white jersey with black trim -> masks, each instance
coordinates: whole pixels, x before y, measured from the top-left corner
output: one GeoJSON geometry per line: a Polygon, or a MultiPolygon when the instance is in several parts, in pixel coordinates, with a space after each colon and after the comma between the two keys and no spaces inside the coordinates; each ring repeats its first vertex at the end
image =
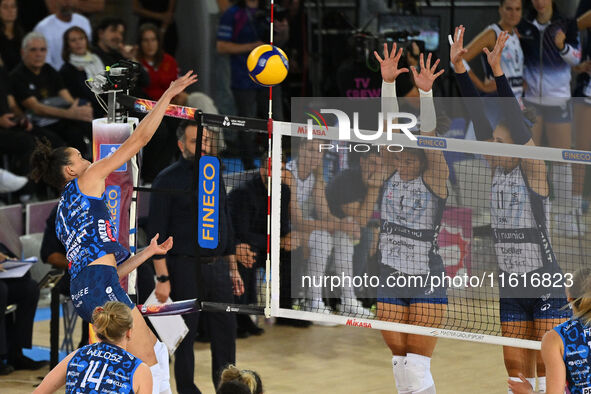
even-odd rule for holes
{"type": "Polygon", "coordinates": [[[540,195],[531,190],[523,175],[521,166],[519,165],[507,174],[501,167],[497,167],[492,180],[491,197],[491,224],[499,268],[505,272],[514,273],[524,273],[539,269],[546,265],[546,259],[553,259],[548,263],[554,263],[555,259],[547,235],[549,226],[550,204],[549,198],[540,195]]]}
{"type": "Polygon", "coordinates": [[[303,180],[298,176],[297,159],[291,161],[286,164],[286,169],[292,174],[296,181],[296,190],[291,192],[293,196],[295,193],[295,200],[303,213],[304,219],[314,219],[314,202],[312,198],[315,184],[316,182],[315,175],[312,171],[307,178],[303,180]]]}
{"type": "Polygon", "coordinates": [[[381,263],[404,273],[412,275],[422,275],[430,272],[429,262],[436,250],[437,237],[446,200],[439,197],[431,191],[420,177],[410,181],[401,180],[399,173],[395,172],[383,185],[380,207],[381,223],[379,245],[380,243],[381,263]]]}
{"type": "MultiPolygon", "coordinates": [[[[506,43],[502,53],[501,63],[502,69],[507,79],[516,98],[519,98],[523,96],[523,80],[524,56],[520,41],[517,32],[512,31],[506,43]]],[[[501,27],[495,23],[487,27],[495,32],[495,39],[503,31],[501,27]]],[[[489,66],[487,68],[488,77],[494,79],[489,66]]],[[[488,64],[486,60],[484,64],[488,64]]]]}

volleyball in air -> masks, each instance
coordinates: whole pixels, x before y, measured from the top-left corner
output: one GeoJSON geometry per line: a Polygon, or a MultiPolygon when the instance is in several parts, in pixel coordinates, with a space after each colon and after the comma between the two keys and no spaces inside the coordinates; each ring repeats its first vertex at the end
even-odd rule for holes
{"type": "Polygon", "coordinates": [[[285,53],[280,48],[268,44],[264,44],[257,47],[251,51],[247,59],[247,69],[252,80],[258,84],[266,87],[278,85],[286,78],[289,68],[288,59],[285,53]]]}

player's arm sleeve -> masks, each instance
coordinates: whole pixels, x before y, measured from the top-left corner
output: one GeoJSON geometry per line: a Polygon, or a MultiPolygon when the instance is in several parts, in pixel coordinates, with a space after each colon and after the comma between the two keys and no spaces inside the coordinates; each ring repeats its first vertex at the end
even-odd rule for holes
{"type": "Polygon", "coordinates": [[[492,128],[488,119],[485,113],[483,104],[478,91],[475,87],[468,74],[468,72],[460,73],[461,74],[456,73],[456,80],[462,97],[466,98],[463,102],[471,120],[473,121],[475,133],[478,140],[488,140],[492,138],[492,128]]]}
{"type": "MultiPolygon", "coordinates": [[[[150,239],[158,233],[160,242],[168,238],[169,234],[168,224],[170,215],[170,208],[171,204],[170,199],[170,195],[165,193],[150,193],[148,222],[147,227],[148,239],[150,239]]],[[[168,186],[164,184],[163,179],[158,176],[154,181],[152,187],[155,188],[165,188],[168,186]]],[[[165,255],[154,255],[153,259],[162,259],[166,257],[165,255]]]]}
{"type": "Polygon", "coordinates": [[[514,96],[513,92],[504,74],[498,77],[495,77],[495,82],[497,87],[497,91],[505,117],[508,120],[505,125],[507,126],[515,143],[523,145],[527,143],[531,138],[531,132],[524,122],[523,115],[518,103],[514,96]]]}

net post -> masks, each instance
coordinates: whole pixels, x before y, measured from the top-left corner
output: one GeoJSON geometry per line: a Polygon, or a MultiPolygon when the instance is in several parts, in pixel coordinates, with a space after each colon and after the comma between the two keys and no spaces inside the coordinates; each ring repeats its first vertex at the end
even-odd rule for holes
{"type": "MultiPolygon", "coordinates": [[[[270,314],[277,317],[279,312],[280,282],[280,272],[279,268],[280,262],[280,227],[281,223],[280,219],[281,211],[281,174],[282,152],[282,141],[283,133],[278,133],[276,129],[272,141],[271,157],[272,163],[269,184],[271,188],[271,215],[270,219],[271,237],[271,251],[270,270],[267,264],[267,287],[268,285],[268,278],[271,274],[271,291],[270,314]]],[[[267,297],[267,308],[269,302],[267,297]]]]}

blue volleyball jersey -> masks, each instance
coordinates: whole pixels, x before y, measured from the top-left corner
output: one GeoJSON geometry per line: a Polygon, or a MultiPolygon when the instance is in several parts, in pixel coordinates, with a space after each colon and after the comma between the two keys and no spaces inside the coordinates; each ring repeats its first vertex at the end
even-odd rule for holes
{"type": "Polygon", "coordinates": [[[131,253],[117,241],[117,231],[107,206],[107,198],[105,194],[100,198],[85,195],[80,191],[77,178],[67,184],[59,202],[56,219],[56,234],[66,249],[66,257],[69,263],[68,269],[72,279],[76,277],[78,273],[90,263],[105,255],[114,254],[118,265],[127,259],[131,253]]]}
{"type": "Polygon", "coordinates": [[[567,383],[571,394],[591,394],[591,373],[589,361],[591,337],[591,328],[585,325],[578,319],[573,318],[553,328],[560,336],[563,342],[564,348],[563,358],[565,363],[567,383]]]}
{"type": "Polygon", "coordinates": [[[68,363],[66,379],[66,394],[91,393],[105,393],[122,394],[133,393],[133,376],[138,366],[143,362],[139,359],[120,347],[102,342],[81,347],[68,363]]]}

